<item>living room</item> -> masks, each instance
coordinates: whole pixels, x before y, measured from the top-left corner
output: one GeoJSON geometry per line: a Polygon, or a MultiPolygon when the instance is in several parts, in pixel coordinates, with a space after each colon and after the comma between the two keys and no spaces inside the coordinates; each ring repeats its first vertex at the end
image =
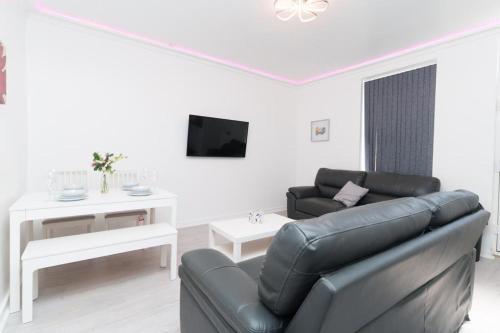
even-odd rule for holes
{"type": "MultiPolygon", "coordinates": [[[[494,319],[500,307],[498,217],[500,156],[498,66],[500,55],[500,4],[493,0],[468,1],[352,0],[226,1],[179,3],[156,1],[9,0],[0,2],[0,143],[2,186],[0,240],[0,331],[6,332],[203,332],[223,331],[207,311],[200,316],[182,296],[181,284],[191,281],[176,274],[188,266],[182,260],[184,253],[211,247],[232,227],[237,233],[260,226],[246,222],[243,228],[227,221],[263,219],[262,227],[272,213],[278,224],[296,225],[322,214],[291,218],[286,193],[298,186],[315,187],[319,169],[366,171],[361,180],[331,176],[342,181],[325,201],[327,206],[348,181],[370,190],[365,196],[380,191],[367,183],[370,172],[381,171],[428,178],[405,187],[391,199],[415,197],[438,191],[445,193],[463,189],[480,197],[467,214],[491,213],[479,243],[475,240],[466,253],[481,253],[479,262],[469,265],[463,276],[475,275],[473,296],[466,296],[471,311],[443,322],[460,322],[461,332],[494,332],[500,329],[494,319]],[[197,116],[218,126],[241,126],[244,148],[231,156],[189,150],[197,116]],[[66,252],[57,253],[59,262],[41,261],[32,280],[21,281],[24,264],[41,259],[42,252],[85,243],[107,250],[93,255],[84,248],[72,248],[82,253],[62,259],[66,252]],[[133,183],[152,188],[152,195],[122,196],[129,201],[113,202],[123,187],[133,183]],[[54,188],[71,186],[84,184],[86,195],[62,203],[54,188]],[[54,238],[44,221],[64,218],[76,227],[54,238]],[[164,224],[150,221],[170,221],[169,228],[149,230],[161,247],[132,228],[164,224]],[[401,83],[393,94],[380,94],[369,88],[372,83],[391,90],[391,78],[401,83]],[[367,137],[384,126],[399,129],[395,137],[367,137]],[[127,251],[110,243],[114,236],[130,239],[127,251]],[[21,198],[43,192],[39,203],[27,205],[21,198]],[[419,190],[429,179],[439,179],[439,188],[419,190]],[[181,321],[182,309],[187,310],[193,325],[181,321]],[[63,184],[58,180],[63,172],[74,178],[63,184]],[[33,296],[24,287],[26,281],[33,284],[33,296]],[[217,231],[217,222],[230,225],[217,231]],[[94,235],[112,232],[100,240],[94,235]],[[85,215],[92,219],[70,220],[85,215]],[[42,231],[40,239],[30,234],[42,231]],[[123,216],[122,211],[136,213],[123,216]]],[[[431,326],[415,328],[403,313],[385,330],[345,325],[338,332],[439,332],[431,326]]],[[[270,229],[265,242],[256,242],[262,254],[278,240],[271,237],[287,229],[270,229]]],[[[227,332],[245,331],[221,313],[227,332]]],[[[276,332],[294,331],[289,314],[276,332]]],[[[350,263],[388,252],[387,245],[350,263]]],[[[400,185],[398,178],[386,178],[383,185],[400,185]]],[[[403,287],[397,279],[384,293],[403,287]]],[[[225,256],[235,260],[236,244],[225,256]]],[[[356,214],[356,208],[330,214],[356,214]]],[[[256,295],[264,310],[270,306],[256,295]]],[[[354,314],[359,305],[348,304],[354,314]]],[[[239,259],[250,249],[243,246],[239,259]]],[[[216,312],[225,312],[215,301],[216,312]]],[[[192,147],[204,145],[199,139],[192,147]]],[[[312,324],[306,331],[315,332],[312,324]]]]}

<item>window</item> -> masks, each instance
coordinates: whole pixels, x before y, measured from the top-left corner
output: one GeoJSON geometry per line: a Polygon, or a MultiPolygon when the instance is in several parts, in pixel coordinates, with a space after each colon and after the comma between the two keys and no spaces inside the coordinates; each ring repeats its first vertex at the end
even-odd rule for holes
{"type": "Polygon", "coordinates": [[[432,176],[434,124],[436,77],[437,65],[432,65],[366,82],[364,86],[364,153],[366,170],[370,171],[393,172],[403,174],[432,176]]]}

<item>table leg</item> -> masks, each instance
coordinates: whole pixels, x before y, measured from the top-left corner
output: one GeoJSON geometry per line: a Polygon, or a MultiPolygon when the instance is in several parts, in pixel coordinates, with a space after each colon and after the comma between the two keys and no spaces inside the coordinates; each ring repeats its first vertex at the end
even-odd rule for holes
{"type": "Polygon", "coordinates": [[[170,254],[170,278],[171,280],[175,280],[177,277],[177,236],[176,238],[172,243],[170,246],[171,249],[170,254]]]}
{"type": "Polygon", "coordinates": [[[24,246],[28,246],[27,245],[30,241],[34,240],[34,221],[27,221],[27,238],[24,246]]]}
{"type": "Polygon", "coordinates": [[[166,222],[167,221],[163,221],[164,216],[163,213],[159,215],[162,217],[162,221],[157,221],[159,213],[156,210],[159,208],[169,208],[170,210],[170,220],[167,222],[175,228],[176,228],[177,212],[177,201],[175,200],[172,204],[168,206],[155,208],[151,208],[150,211],[149,217],[150,223],[166,222]]]}
{"type": "Polygon", "coordinates": [[[156,212],[155,208],[151,208],[150,211],[149,223],[152,224],[156,223],[156,212]]]}
{"type": "Polygon", "coordinates": [[[99,231],[103,231],[108,230],[108,225],[105,218],[105,214],[99,213],[100,214],[95,214],[94,227],[92,231],[92,232],[99,231]]]}
{"type": "Polygon", "coordinates": [[[24,214],[21,212],[11,212],[10,215],[10,313],[18,312],[20,309],[21,285],[21,269],[20,265],[21,261],[20,256],[21,247],[20,240],[21,226],[24,219],[24,214]]]}
{"type": "Polygon", "coordinates": [[[175,228],[176,228],[177,212],[177,200],[176,198],[174,204],[170,207],[170,211],[171,215],[170,224],[175,228]]]}
{"type": "Polygon", "coordinates": [[[233,245],[233,261],[235,262],[237,262],[241,261],[241,247],[242,247],[241,243],[234,242],[233,245]]]}
{"type": "Polygon", "coordinates": [[[34,221],[33,222],[33,238],[34,240],[38,240],[43,239],[43,228],[42,224],[43,220],[36,220],[34,221]]]}
{"type": "Polygon", "coordinates": [[[160,262],[160,267],[164,268],[167,267],[167,249],[168,251],[167,245],[164,245],[160,247],[161,251],[160,262]]]}
{"type": "MultiPolygon", "coordinates": [[[[42,235],[43,235],[42,226],[42,220],[36,220],[32,222],[33,224],[33,240],[39,240],[43,238],[42,235]]],[[[37,299],[38,297],[38,286],[39,288],[38,281],[38,270],[35,270],[33,274],[33,300],[37,299]]]]}

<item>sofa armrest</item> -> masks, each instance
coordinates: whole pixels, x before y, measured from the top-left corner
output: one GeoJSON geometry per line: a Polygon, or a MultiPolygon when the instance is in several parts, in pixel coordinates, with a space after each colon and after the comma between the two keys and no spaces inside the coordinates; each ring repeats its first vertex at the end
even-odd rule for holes
{"type": "Polygon", "coordinates": [[[311,197],[317,197],[321,196],[318,187],[314,186],[301,186],[297,187],[290,187],[288,191],[293,194],[296,198],[297,199],[299,199],[311,197]]]}
{"type": "Polygon", "coordinates": [[[238,332],[250,332],[254,333],[265,332],[281,332],[284,328],[284,321],[268,310],[259,300],[256,282],[232,261],[221,253],[211,249],[202,249],[185,253],[182,257],[182,271],[185,275],[182,281],[192,284],[206,297],[218,314],[238,332]]]}

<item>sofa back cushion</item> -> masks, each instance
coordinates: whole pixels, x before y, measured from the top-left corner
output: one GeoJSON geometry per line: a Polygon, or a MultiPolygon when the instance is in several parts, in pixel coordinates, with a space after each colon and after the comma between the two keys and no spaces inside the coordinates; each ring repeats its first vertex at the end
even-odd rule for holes
{"type": "Polygon", "coordinates": [[[394,173],[372,172],[368,172],[365,179],[363,187],[368,188],[371,193],[375,193],[398,197],[415,197],[439,191],[440,189],[440,183],[439,179],[433,177],[409,175],[403,175],[394,173]]]}
{"type": "Polygon", "coordinates": [[[294,314],[314,284],[322,274],[328,273],[361,259],[383,251],[418,235],[424,232],[431,218],[431,212],[425,202],[416,198],[403,198],[354,208],[324,215],[317,218],[285,224],[275,236],[267,252],[262,268],[259,281],[259,295],[262,302],[276,315],[285,316],[294,314]]]}
{"type": "Polygon", "coordinates": [[[432,217],[430,223],[430,227],[439,227],[447,224],[459,218],[476,210],[480,207],[478,195],[465,190],[456,190],[458,191],[446,192],[439,192],[421,196],[420,199],[424,200],[428,205],[432,212],[432,217]]]}
{"type": "Polygon", "coordinates": [[[366,173],[361,171],[337,170],[333,169],[322,168],[319,169],[316,177],[315,184],[319,189],[320,192],[323,197],[332,198],[336,195],[345,184],[349,181],[359,186],[362,186],[366,175],[366,173]]]}

